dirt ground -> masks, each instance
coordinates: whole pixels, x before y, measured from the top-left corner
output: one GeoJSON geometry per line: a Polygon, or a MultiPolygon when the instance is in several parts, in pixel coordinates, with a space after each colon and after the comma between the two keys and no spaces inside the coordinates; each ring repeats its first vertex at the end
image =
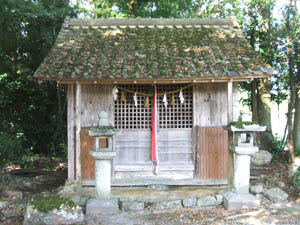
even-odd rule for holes
{"type": "MultiPolygon", "coordinates": [[[[169,224],[179,225],[184,224],[278,224],[300,224],[300,201],[299,190],[297,190],[291,185],[291,181],[288,177],[287,168],[286,164],[275,162],[267,167],[261,168],[255,168],[252,172],[253,178],[250,183],[262,183],[267,187],[279,187],[290,195],[287,203],[275,204],[264,197],[261,208],[253,210],[227,211],[223,207],[213,208],[199,208],[176,210],[146,211],[139,213],[121,213],[117,215],[109,216],[86,217],[84,224],[104,224],[102,225],[129,224],[162,225],[169,224]]],[[[12,175],[13,177],[17,177],[19,181],[24,179],[29,184],[24,186],[11,183],[9,188],[23,193],[22,199],[16,200],[11,199],[3,194],[3,184],[0,196],[0,201],[7,201],[11,204],[19,204],[20,212],[14,217],[3,217],[0,212],[0,224],[5,225],[17,225],[22,224],[23,218],[22,216],[27,200],[38,194],[42,193],[48,195],[57,193],[57,188],[65,183],[67,176],[67,164],[59,160],[47,159],[38,156],[33,169],[22,169],[17,166],[6,167],[5,173],[12,175]]]]}

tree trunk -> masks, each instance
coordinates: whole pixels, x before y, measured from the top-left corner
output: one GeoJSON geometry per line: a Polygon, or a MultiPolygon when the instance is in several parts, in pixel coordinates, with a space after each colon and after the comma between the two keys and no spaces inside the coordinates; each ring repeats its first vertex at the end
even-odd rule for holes
{"type": "Polygon", "coordinates": [[[270,93],[271,83],[269,79],[258,79],[257,84],[257,122],[261,125],[266,126],[267,128],[266,132],[261,133],[260,136],[260,142],[261,148],[266,149],[266,150],[271,148],[272,144],[272,137],[271,116],[271,105],[270,107],[271,101],[271,97],[270,93]]]}
{"type": "Polygon", "coordinates": [[[291,39],[290,34],[290,15],[293,1],[291,0],[290,3],[287,13],[286,24],[286,29],[288,33],[287,36],[287,46],[288,64],[289,82],[290,94],[290,98],[288,106],[288,118],[287,122],[288,126],[288,136],[289,156],[289,163],[292,164],[294,163],[294,151],[293,130],[293,112],[295,104],[295,98],[296,90],[294,72],[294,58],[291,39]]]}
{"type": "Polygon", "coordinates": [[[300,57],[299,59],[300,53],[299,49],[299,45],[296,41],[295,46],[295,58],[297,61],[296,65],[297,69],[296,81],[297,85],[295,86],[297,86],[295,98],[295,112],[294,116],[293,133],[294,148],[300,153],[300,86],[299,88],[300,82],[300,57]]]}
{"type": "Polygon", "coordinates": [[[295,104],[294,124],[293,135],[294,147],[296,151],[297,149],[299,153],[300,151],[300,90],[298,90],[298,94],[296,95],[295,104]]]}

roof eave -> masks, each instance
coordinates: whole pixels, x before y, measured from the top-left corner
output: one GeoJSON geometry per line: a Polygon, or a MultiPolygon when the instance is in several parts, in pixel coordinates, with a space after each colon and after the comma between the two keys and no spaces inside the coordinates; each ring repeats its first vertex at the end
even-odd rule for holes
{"type": "Polygon", "coordinates": [[[56,78],[42,77],[37,78],[42,81],[56,81],[62,84],[82,83],[85,84],[133,84],[131,83],[140,84],[151,84],[155,83],[159,84],[180,83],[199,83],[222,82],[230,82],[228,81],[237,82],[250,81],[257,78],[268,78],[272,76],[272,74],[259,74],[261,75],[253,74],[245,76],[225,77],[214,77],[192,78],[155,78],[133,78],[127,79],[129,78],[118,79],[84,78],[56,78]]]}

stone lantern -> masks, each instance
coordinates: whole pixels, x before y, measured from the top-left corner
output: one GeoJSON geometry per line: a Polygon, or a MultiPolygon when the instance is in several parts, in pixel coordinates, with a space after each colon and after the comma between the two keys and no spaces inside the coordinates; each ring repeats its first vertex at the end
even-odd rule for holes
{"type": "Polygon", "coordinates": [[[237,122],[238,126],[233,123],[229,128],[229,149],[234,155],[234,163],[233,186],[233,191],[228,192],[224,194],[224,204],[227,209],[232,210],[238,210],[244,208],[254,208],[259,207],[260,203],[254,196],[249,193],[250,173],[250,158],[254,153],[258,152],[259,148],[255,144],[255,140],[256,132],[262,132],[266,130],[266,126],[260,126],[256,124],[252,124],[243,122],[237,122]]]}
{"type": "Polygon", "coordinates": [[[94,137],[94,150],[90,151],[91,156],[95,157],[95,181],[96,199],[93,198],[88,200],[86,207],[87,214],[99,213],[104,214],[109,214],[118,212],[118,199],[111,197],[111,177],[112,159],[116,156],[116,152],[113,150],[112,141],[113,135],[116,135],[116,130],[112,127],[109,126],[108,119],[108,114],[103,111],[99,113],[99,119],[98,126],[93,127],[88,130],[88,135],[94,137]],[[106,139],[107,147],[99,147],[99,141],[100,137],[106,139]]]}

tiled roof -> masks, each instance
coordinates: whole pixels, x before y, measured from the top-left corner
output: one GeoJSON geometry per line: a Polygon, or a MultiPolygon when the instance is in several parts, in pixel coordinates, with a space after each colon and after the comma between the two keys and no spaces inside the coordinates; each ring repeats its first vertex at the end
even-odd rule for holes
{"type": "Polygon", "coordinates": [[[262,60],[249,44],[233,20],[209,19],[100,19],[96,20],[66,19],[53,47],[48,55],[35,73],[35,77],[42,79],[67,80],[86,79],[92,80],[103,79],[182,79],[223,78],[264,77],[274,74],[274,70],[262,60]]]}

